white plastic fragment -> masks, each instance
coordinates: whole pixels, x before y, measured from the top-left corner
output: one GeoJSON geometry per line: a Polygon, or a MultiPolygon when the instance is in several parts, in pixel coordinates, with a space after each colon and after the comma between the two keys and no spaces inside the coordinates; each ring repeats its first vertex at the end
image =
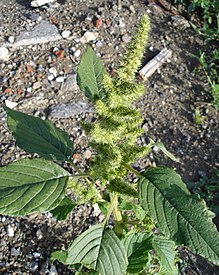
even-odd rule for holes
{"type": "Polygon", "coordinates": [[[158,54],[151,60],[139,71],[139,75],[145,80],[149,78],[164,62],[172,56],[172,51],[169,50],[165,48],[163,48],[159,54],[158,54]]]}

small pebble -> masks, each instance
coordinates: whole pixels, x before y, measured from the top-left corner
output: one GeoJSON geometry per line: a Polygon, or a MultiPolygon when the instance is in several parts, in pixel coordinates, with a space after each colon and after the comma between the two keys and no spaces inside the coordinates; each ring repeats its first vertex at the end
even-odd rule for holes
{"type": "Polygon", "coordinates": [[[9,50],[5,47],[0,47],[0,60],[7,61],[9,60],[10,55],[9,50]]]}
{"type": "Polygon", "coordinates": [[[68,38],[71,34],[71,31],[67,30],[64,30],[61,34],[64,39],[68,38]]]}
{"type": "Polygon", "coordinates": [[[36,236],[38,239],[39,240],[43,238],[43,236],[42,232],[39,228],[36,233],[36,236]]]}
{"type": "Polygon", "coordinates": [[[57,69],[55,67],[51,67],[49,70],[49,71],[55,78],[57,75],[57,69]]]}
{"type": "Polygon", "coordinates": [[[48,76],[48,80],[51,81],[54,79],[54,74],[53,76],[52,74],[48,76]]]}
{"type": "Polygon", "coordinates": [[[83,154],[85,159],[90,159],[92,155],[92,152],[88,149],[83,153],[85,154],[83,154]]]}
{"type": "Polygon", "coordinates": [[[35,90],[39,89],[41,87],[41,83],[40,82],[36,82],[34,83],[32,88],[35,90]]]}
{"type": "Polygon", "coordinates": [[[74,56],[77,58],[80,57],[81,53],[81,51],[79,49],[74,52],[74,56]]]}
{"type": "Polygon", "coordinates": [[[97,28],[103,27],[102,26],[103,23],[101,18],[96,18],[94,21],[94,26],[97,28]]]}
{"type": "Polygon", "coordinates": [[[34,252],[32,253],[34,257],[35,258],[39,258],[41,255],[42,254],[38,252],[34,252]]]}
{"type": "Polygon", "coordinates": [[[130,35],[126,33],[126,35],[125,33],[122,37],[122,41],[126,43],[129,43],[131,40],[131,36],[130,35]]]}
{"type": "Polygon", "coordinates": [[[21,252],[17,249],[13,247],[11,250],[11,256],[18,256],[20,253],[21,252]]]}
{"type": "Polygon", "coordinates": [[[83,43],[84,44],[89,42],[92,41],[96,40],[98,36],[98,34],[99,33],[95,32],[86,31],[83,36],[82,36],[80,40],[82,44],[83,43]]]}
{"type": "Polygon", "coordinates": [[[31,7],[39,7],[49,3],[55,2],[57,0],[34,0],[32,1],[31,2],[31,7]]]}
{"type": "Polygon", "coordinates": [[[7,233],[9,237],[14,237],[14,230],[12,226],[8,225],[7,229],[7,233]]]}
{"type": "Polygon", "coordinates": [[[14,36],[9,36],[8,40],[10,44],[11,43],[14,43],[15,39],[14,36]]]}
{"type": "Polygon", "coordinates": [[[55,266],[53,265],[51,265],[50,271],[49,275],[58,275],[58,273],[55,266]]]}
{"type": "Polygon", "coordinates": [[[97,41],[96,46],[96,47],[100,47],[104,44],[100,41],[97,41]]]}
{"type": "Polygon", "coordinates": [[[31,269],[29,270],[33,272],[37,271],[37,270],[39,266],[38,264],[35,260],[31,260],[29,268],[31,269]]]}
{"type": "Polygon", "coordinates": [[[60,76],[56,78],[56,82],[60,83],[64,82],[64,77],[62,76],[60,76]]]}

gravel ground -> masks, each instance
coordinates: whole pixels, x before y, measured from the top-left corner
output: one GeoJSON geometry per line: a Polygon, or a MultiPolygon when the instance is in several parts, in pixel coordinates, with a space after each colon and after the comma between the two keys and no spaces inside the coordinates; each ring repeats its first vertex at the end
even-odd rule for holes
{"type": "MultiPolygon", "coordinates": [[[[95,115],[83,95],[79,92],[75,82],[76,67],[85,48],[89,45],[99,54],[108,71],[112,72],[132,34],[135,26],[142,13],[148,13],[151,19],[152,29],[145,57],[145,63],[165,47],[173,51],[172,58],[155,72],[145,84],[146,93],[136,104],[144,116],[143,126],[145,133],[138,142],[145,145],[150,138],[162,141],[171,152],[181,160],[179,164],[172,163],[159,152],[152,152],[147,159],[141,159],[134,165],[138,170],[151,165],[165,165],[176,167],[185,182],[195,181],[201,176],[213,174],[219,167],[218,127],[219,115],[210,105],[211,98],[208,92],[209,88],[203,75],[194,72],[199,62],[193,57],[206,48],[202,39],[195,33],[185,18],[151,3],[153,1],[130,1],[122,0],[122,7],[118,7],[118,1],[81,1],[62,0],[37,8],[32,8],[28,0],[0,0],[0,45],[9,48],[9,56],[0,62],[0,101],[16,105],[14,109],[43,118],[49,118],[58,126],[66,130],[74,140],[77,154],[76,163],[84,170],[86,166],[86,158],[91,152],[87,145],[87,140],[80,126],[81,119],[92,120],[95,115]],[[57,37],[57,41],[26,45],[17,47],[16,42],[20,34],[26,31],[31,32],[41,24],[43,29],[53,27],[53,37],[57,37]],[[198,106],[206,118],[201,126],[194,123],[194,112],[198,106]],[[87,35],[91,41],[86,42],[87,35]]],[[[15,218],[0,216],[0,273],[5,274],[75,274],[56,261],[52,266],[49,260],[51,251],[66,247],[70,240],[100,219],[91,206],[83,206],[74,210],[66,221],[60,222],[52,218],[49,214],[15,218]]],[[[7,128],[5,113],[0,108],[0,167],[28,155],[17,147],[7,128]]],[[[181,248],[181,274],[219,274],[219,269],[181,248]]]]}

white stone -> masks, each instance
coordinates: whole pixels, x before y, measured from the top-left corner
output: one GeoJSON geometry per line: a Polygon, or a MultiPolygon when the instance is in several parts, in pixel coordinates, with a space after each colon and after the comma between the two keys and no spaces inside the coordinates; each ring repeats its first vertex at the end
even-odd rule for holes
{"type": "Polygon", "coordinates": [[[48,80],[51,81],[54,79],[54,75],[52,74],[48,76],[48,80]]]}
{"type": "Polygon", "coordinates": [[[36,235],[39,240],[43,238],[43,235],[41,230],[39,228],[36,233],[36,235]]]}
{"type": "Polygon", "coordinates": [[[9,36],[8,40],[10,43],[14,43],[15,39],[15,37],[13,36],[9,36]]]}
{"type": "Polygon", "coordinates": [[[31,1],[31,6],[34,7],[39,7],[49,3],[55,2],[57,0],[35,0],[31,1]]]}
{"type": "Polygon", "coordinates": [[[81,53],[81,51],[79,49],[74,52],[74,56],[77,58],[80,57],[81,53]]]}
{"type": "Polygon", "coordinates": [[[61,34],[64,39],[68,38],[71,34],[71,31],[67,30],[64,30],[61,34]]]}
{"type": "Polygon", "coordinates": [[[32,87],[28,87],[27,90],[28,93],[31,93],[32,91],[32,87]]]}
{"type": "Polygon", "coordinates": [[[35,82],[33,85],[33,89],[36,90],[40,88],[41,87],[41,83],[39,82],[35,82]]]}
{"type": "Polygon", "coordinates": [[[82,44],[83,43],[84,44],[89,42],[92,41],[96,40],[98,36],[98,32],[94,32],[86,31],[83,36],[82,36],[80,40],[82,44]]]}
{"type": "Polygon", "coordinates": [[[9,237],[14,237],[14,230],[12,226],[8,225],[7,229],[7,233],[9,237]]]}
{"type": "Polygon", "coordinates": [[[64,77],[62,76],[60,76],[56,78],[56,82],[60,83],[64,82],[64,77]]]}
{"type": "Polygon", "coordinates": [[[55,266],[53,265],[52,264],[50,270],[49,275],[58,275],[58,273],[55,266]]]}
{"type": "Polygon", "coordinates": [[[32,253],[34,257],[35,258],[39,258],[41,255],[42,254],[38,252],[34,252],[32,253]]]}
{"type": "Polygon", "coordinates": [[[9,50],[5,47],[0,47],[0,60],[7,61],[9,60],[10,54],[9,50]]]}
{"type": "Polygon", "coordinates": [[[96,47],[100,47],[104,45],[103,44],[101,41],[97,41],[96,46],[96,47]]]}
{"type": "Polygon", "coordinates": [[[49,70],[50,73],[55,77],[57,77],[57,69],[55,67],[51,67],[49,70]]]}
{"type": "Polygon", "coordinates": [[[9,108],[11,109],[15,108],[18,104],[18,103],[10,101],[11,100],[5,100],[5,105],[9,108]]]}

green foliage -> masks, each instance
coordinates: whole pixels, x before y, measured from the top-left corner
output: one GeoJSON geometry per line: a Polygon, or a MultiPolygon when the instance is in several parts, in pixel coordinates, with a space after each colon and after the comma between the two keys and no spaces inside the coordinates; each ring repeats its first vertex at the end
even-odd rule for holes
{"type": "Polygon", "coordinates": [[[194,252],[199,254],[216,264],[219,262],[219,234],[217,233],[216,226],[212,223],[213,213],[208,210],[204,202],[200,200],[197,196],[190,194],[180,177],[175,171],[169,168],[159,167],[161,168],[149,168],[142,174],[144,178],[139,181],[139,195],[140,203],[147,213],[161,230],[163,234],[177,243],[186,245],[194,252]]]}
{"type": "Polygon", "coordinates": [[[198,108],[195,109],[194,118],[194,123],[198,125],[203,125],[205,121],[205,116],[203,116],[200,109],[198,108]]]}
{"type": "Polygon", "coordinates": [[[43,212],[52,210],[60,204],[64,196],[69,174],[68,172],[56,164],[42,159],[23,159],[10,164],[5,167],[0,168],[0,213],[6,215],[21,216],[36,212],[43,212]]]}
{"type": "Polygon", "coordinates": [[[189,185],[189,189],[192,190],[193,193],[198,194],[199,194],[200,197],[205,200],[208,207],[217,215],[219,214],[219,206],[214,203],[219,200],[219,170],[216,174],[210,177],[208,176],[204,176],[200,178],[197,182],[192,183],[192,182],[187,185],[189,185]]]}
{"type": "Polygon", "coordinates": [[[209,84],[211,88],[211,92],[210,90],[213,100],[212,104],[218,111],[219,109],[219,77],[218,73],[219,67],[219,51],[218,49],[214,49],[216,50],[211,51],[211,56],[210,54],[206,55],[204,52],[200,53],[200,56],[198,57],[201,67],[205,74],[209,84]]]}
{"type": "Polygon", "coordinates": [[[54,209],[50,211],[52,213],[53,217],[59,220],[64,220],[66,219],[68,215],[76,205],[72,200],[67,197],[64,197],[64,198],[58,206],[54,209]]]}
{"type": "Polygon", "coordinates": [[[127,272],[131,273],[132,274],[138,274],[144,270],[147,264],[148,256],[149,251],[152,249],[152,241],[153,237],[151,233],[150,234],[146,233],[134,233],[127,235],[123,240],[123,244],[125,248],[127,255],[128,259],[128,263],[127,272]]]}
{"type": "Polygon", "coordinates": [[[103,76],[105,72],[104,68],[98,57],[96,56],[91,48],[88,48],[82,57],[80,63],[78,67],[77,76],[77,82],[80,88],[89,99],[93,101],[94,100],[100,98],[102,98],[104,94],[103,86],[102,81],[103,83],[103,76]]]}
{"type": "Polygon", "coordinates": [[[8,126],[16,140],[17,145],[21,148],[30,153],[37,153],[41,157],[51,160],[67,160],[72,157],[73,151],[73,142],[69,140],[68,134],[62,130],[55,127],[51,122],[42,120],[39,118],[27,115],[23,113],[12,110],[7,107],[3,107],[7,113],[7,122],[8,126]]]}
{"type": "Polygon", "coordinates": [[[176,248],[176,246],[174,242],[170,240],[163,237],[155,237],[152,244],[154,249],[159,257],[160,263],[160,268],[159,272],[160,274],[169,275],[178,275],[178,269],[175,264],[177,255],[176,248]]]}
{"type": "Polygon", "coordinates": [[[70,140],[67,133],[55,127],[52,123],[5,108],[8,118],[8,126],[17,142],[18,146],[30,153],[36,153],[42,158],[26,159],[20,160],[0,169],[0,214],[11,215],[25,215],[36,212],[50,211],[54,217],[60,220],[65,219],[74,206],[85,203],[98,204],[105,217],[103,223],[92,226],[74,240],[66,251],[59,251],[53,252],[51,257],[52,261],[58,260],[77,272],[75,274],[83,274],[83,268],[89,268],[89,274],[113,275],[145,272],[154,268],[150,264],[154,259],[158,259],[157,274],[177,274],[175,245],[180,244],[187,246],[193,251],[204,256],[215,264],[219,262],[219,240],[218,233],[212,222],[212,214],[198,197],[190,194],[180,177],[174,170],[167,168],[150,168],[140,173],[130,166],[139,158],[146,156],[152,147],[156,146],[168,157],[174,161],[178,161],[165,147],[160,141],[156,143],[151,140],[147,146],[137,146],[136,141],[143,131],[139,127],[142,121],[142,115],[132,104],[144,93],[144,86],[136,82],[134,77],[142,58],[149,30],[149,22],[147,16],[143,16],[128,49],[120,63],[113,78],[108,75],[93,50],[89,49],[84,53],[78,68],[78,83],[82,91],[92,102],[96,111],[97,119],[95,123],[82,123],[95,153],[95,157],[90,163],[90,169],[86,173],[81,173],[79,168],[72,162],[73,144],[70,140]],[[58,165],[47,160],[64,161],[70,165],[75,172],[71,174],[58,165]],[[135,183],[128,183],[127,176],[130,172],[140,179],[135,183]],[[68,198],[66,189],[71,189],[75,200],[68,198]],[[163,235],[153,233],[154,226],[158,226],[163,235]],[[111,216],[113,220],[112,228],[107,227],[111,216]]]}
{"type": "Polygon", "coordinates": [[[98,224],[92,227],[83,233],[77,238],[73,242],[67,250],[67,254],[64,252],[56,252],[52,257],[57,259],[61,257],[61,261],[68,265],[76,264],[79,263],[91,269],[96,270],[102,275],[121,274],[125,274],[126,269],[128,264],[127,257],[124,247],[122,243],[115,234],[112,230],[103,226],[98,224]]]}

